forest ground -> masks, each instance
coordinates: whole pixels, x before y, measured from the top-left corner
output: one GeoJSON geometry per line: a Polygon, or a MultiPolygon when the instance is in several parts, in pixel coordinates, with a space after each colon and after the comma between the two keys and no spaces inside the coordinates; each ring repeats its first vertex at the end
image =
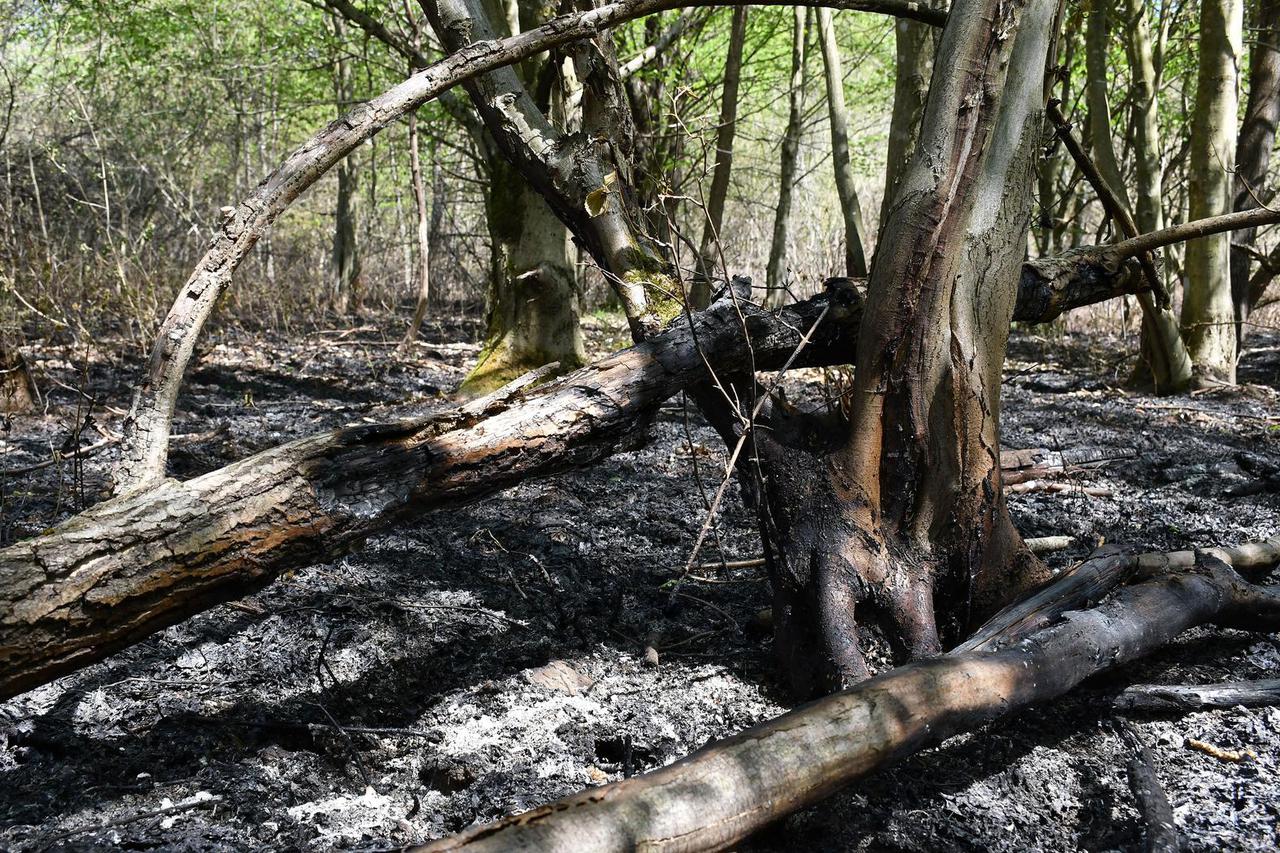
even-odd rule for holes
{"type": "MultiPolygon", "coordinates": [[[[197,616],[101,663],[0,706],[0,849],[386,849],[430,838],[664,763],[786,709],[770,677],[767,636],[755,615],[768,604],[763,569],[701,569],[675,587],[705,512],[692,464],[709,492],[719,483],[725,450],[705,424],[675,401],[664,406],[647,445],[585,470],[527,484],[462,509],[437,513],[370,540],[364,549],[333,564],[301,568],[257,595],[197,616]]],[[[1110,491],[1011,495],[1015,517],[1026,536],[1072,535],[1075,546],[1048,559],[1065,566],[1101,542],[1158,550],[1264,539],[1280,530],[1279,478],[1257,475],[1280,465],[1280,334],[1252,336],[1237,392],[1161,399],[1123,390],[1134,339],[1016,333],[1005,376],[1004,446],[1060,449],[1072,462],[1109,460],[1058,481],[1110,491]]],[[[1134,848],[1141,831],[1124,769],[1130,754],[1107,707],[1107,693],[1132,682],[1198,683],[1277,676],[1280,637],[1201,629],[1148,660],[1085,685],[1067,698],[947,742],[785,821],[743,847],[750,850],[1109,850],[1134,848]]],[[[177,445],[172,459],[179,476],[191,476],[291,438],[385,414],[392,406],[441,406],[477,351],[470,325],[431,326],[410,359],[392,358],[399,327],[372,320],[357,330],[295,337],[227,334],[203,350],[188,380],[175,432],[217,434],[177,445]]],[[[1191,851],[1273,849],[1280,843],[1280,708],[1135,718],[1191,851]],[[1188,738],[1255,755],[1235,764],[1186,747],[1188,738]]],[[[14,417],[3,435],[0,468],[9,470],[45,460],[84,420],[82,389],[110,407],[125,409],[139,362],[105,341],[89,351],[28,349],[48,411],[14,417]]],[[[93,501],[103,485],[108,453],[0,479],[0,543],[31,535],[93,501]]],[[[718,540],[729,560],[758,556],[758,538],[734,488],[725,500],[718,540]]],[[[616,333],[596,322],[589,333],[594,349],[616,342],[616,333]]],[[[95,407],[96,422],[117,429],[120,415],[95,407]]],[[[816,372],[800,373],[798,394],[813,394],[816,372]]],[[[80,444],[100,440],[90,427],[80,444]]]]}

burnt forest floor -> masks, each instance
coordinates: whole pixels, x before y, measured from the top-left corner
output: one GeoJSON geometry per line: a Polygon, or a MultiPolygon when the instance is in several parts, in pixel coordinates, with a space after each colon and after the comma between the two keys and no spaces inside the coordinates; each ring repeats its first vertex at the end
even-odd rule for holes
{"type": "MultiPolygon", "coordinates": [[[[756,614],[768,603],[762,569],[701,568],[675,587],[705,512],[693,465],[708,492],[718,484],[725,450],[705,424],[674,400],[661,411],[647,445],[585,470],[527,484],[462,509],[432,514],[370,540],[364,549],[331,565],[303,566],[255,596],[202,614],[80,672],[0,705],[0,849],[381,850],[431,838],[664,763],[784,710],[756,614]]],[[[1015,334],[1005,374],[1005,447],[1049,447],[1080,467],[1052,479],[1068,491],[1011,495],[1014,514],[1026,536],[1071,535],[1076,545],[1047,559],[1063,567],[1101,543],[1160,550],[1267,538],[1279,530],[1280,334],[1251,338],[1238,391],[1161,399],[1124,390],[1133,339],[1015,334]]],[[[744,844],[747,850],[1123,850],[1139,845],[1141,830],[1124,768],[1130,756],[1104,697],[1127,683],[1195,683],[1277,677],[1280,638],[1201,629],[1150,659],[1083,686],[1071,696],[929,749],[744,844]]],[[[432,326],[409,358],[392,355],[400,327],[391,321],[301,337],[227,335],[203,347],[181,400],[171,474],[188,477],[289,439],[401,409],[442,406],[478,350],[474,326],[432,326]]],[[[6,423],[0,467],[12,473],[64,452],[56,465],[0,477],[0,543],[28,538],[99,498],[112,452],[76,455],[118,429],[141,359],[103,341],[88,350],[37,346],[25,349],[48,407],[6,423]]],[[[1274,849],[1280,841],[1280,708],[1136,718],[1190,850],[1274,849]],[[1186,747],[1188,738],[1253,755],[1235,764],[1186,747]]],[[[733,486],[702,560],[756,558],[758,538],[733,486]]],[[[597,347],[614,334],[598,324],[589,336],[597,347]]]]}

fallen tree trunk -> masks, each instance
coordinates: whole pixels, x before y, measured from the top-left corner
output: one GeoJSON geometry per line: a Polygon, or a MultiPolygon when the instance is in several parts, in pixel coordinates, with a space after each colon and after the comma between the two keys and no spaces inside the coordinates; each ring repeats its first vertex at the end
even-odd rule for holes
{"type": "Polygon", "coordinates": [[[1120,692],[1112,701],[1112,708],[1124,712],[1169,713],[1183,713],[1194,711],[1238,707],[1270,707],[1280,705],[1280,679],[1265,679],[1251,682],[1234,682],[1204,685],[1133,685],[1120,692]]]}
{"type": "Polygon", "coordinates": [[[746,336],[732,300],[724,299],[690,323],[681,323],[651,341],[623,351],[536,389],[526,379],[458,409],[399,422],[349,427],[288,443],[186,482],[167,480],[146,491],[101,503],[45,534],[0,550],[0,698],[11,696],[103,657],[185,617],[259,589],[286,569],[329,559],[405,516],[476,500],[527,479],[593,463],[644,432],[641,427],[666,397],[708,379],[707,364],[742,365],[751,347],[759,364],[781,366],[820,317],[826,317],[805,351],[819,362],[839,359],[841,333],[857,326],[862,303],[851,287],[785,310],[780,317],[746,306],[746,336]]]}
{"type": "Polygon", "coordinates": [[[1119,591],[1110,601],[1094,609],[1066,612],[1053,624],[998,650],[962,652],[909,664],[709,746],[660,770],[587,791],[417,849],[424,851],[688,851],[724,849],[785,815],[820,801],[840,787],[955,734],[975,728],[1013,710],[1060,696],[1089,676],[1147,655],[1191,627],[1208,623],[1268,630],[1280,629],[1280,591],[1250,585],[1218,558],[1201,554],[1192,570],[1171,573],[1119,591]]]}
{"type": "MultiPolygon", "coordinates": [[[[840,364],[855,345],[862,301],[854,287],[841,283],[827,293],[774,314],[743,300],[726,299],[657,337],[538,388],[510,387],[459,409],[403,421],[346,428],[285,444],[186,482],[167,481],[95,506],[44,535],[0,549],[0,699],[12,696],[105,657],[191,615],[261,589],[286,569],[333,558],[401,519],[484,497],[528,479],[598,462],[635,435],[664,399],[709,379],[708,365],[745,365],[753,358],[760,369],[779,369],[799,347],[805,331],[816,328],[796,366],[840,364]]],[[[1020,319],[1031,321],[1097,297],[1096,275],[1038,275],[1020,319]],[[1089,285],[1076,292],[1069,282],[1086,281],[1089,285]]]]}
{"type": "MultiPolygon", "coordinates": [[[[399,422],[342,429],[283,445],[184,483],[167,481],[94,507],[44,535],[0,550],[0,698],[11,696],[102,658],[186,617],[260,589],[287,568],[329,559],[404,517],[481,498],[527,479],[597,462],[634,434],[665,398],[709,379],[707,365],[743,365],[752,357],[760,369],[779,369],[799,346],[804,331],[819,326],[796,366],[840,364],[855,345],[862,304],[856,288],[843,284],[775,315],[741,299],[727,299],[651,340],[536,389],[519,388],[440,414],[399,422]]],[[[1103,247],[1026,265],[1014,319],[1037,323],[1142,283],[1141,276],[1123,255],[1103,247]]]]}

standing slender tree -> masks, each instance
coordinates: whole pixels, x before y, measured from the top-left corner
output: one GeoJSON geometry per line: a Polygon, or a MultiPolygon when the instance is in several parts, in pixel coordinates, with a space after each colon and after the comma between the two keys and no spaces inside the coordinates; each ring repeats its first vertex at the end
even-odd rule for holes
{"type": "MultiPolygon", "coordinates": [[[[336,314],[343,315],[359,310],[361,299],[361,266],[357,234],[360,201],[358,169],[348,156],[339,162],[336,169],[337,177],[335,226],[331,257],[332,294],[331,305],[336,314]]],[[[334,93],[338,116],[345,114],[354,101],[354,84],[352,64],[346,52],[346,23],[340,15],[333,15],[333,23],[337,55],[334,66],[334,93]]]]}
{"type": "Polygon", "coordinates": [[[902,656],[931,656],[968,625],[1045,576],[1045,570],[1026,548],[1009,517],[1003,496],[999,452],[1001,371],[1029,224],[1031,191],[1045,103],[1045,78],[1057,5],[1053,0],[1008,4],[986,0],[958,0],[941,41],[918,144],[902,178],[882,234],[859,329],[855,376],[847,422],[777,413],[769,429],[751,433],[765,475],[755,486],[774,596],[775,648],[794,687],[802,693],[842,686],[866,677],[868,670],[859,642],[858,620],[869,614],[885,623],[890,640],[902,656]]]}
{"type": "Polygon", "coordinates": [[[843,219],[845,239],[846,275],[860,277],[867,275],[866,233],[855,185],[850,153],[848,115],[844,91],[844,74],[831,9],[820,7],[817,11],[819,36],[824,62],[832,143],[832,156],[835,179],[843,219]]]}
{"type": "MultiPolygon", "coordinates": [[[[1238,74],[1242,45],[1242,0],[1202,0],[1200,11],[1200,39],[1195,106],[1191,117],[1189,174],[1190,216],[1194,219],[1223,214],[1233,209],[1232,173],[1234,169],[1238,74]]],[[[1236,354],[1235,313],[1232,301],[1229,254],[1231,235],[1220,234],[1191,241],[1187,246],[1185,283],[1181,322],[1195,371],[1194,383],[1201,385],[1234,384],[1236,354]]]]}
{"type": "MultiPolygon", "coordinates": [[[[1162,149],[1158,118],[1159,105],[1158,98],[1160,72],[1157,67],[1147,5],[1139,0],[1126,0],[1127,34],[1125,46],[1130,65],[1135,195],[1136,201],[1135,218],[1139,231],[1152,232],[1164,227],[1164,213],[1162,149]]],[[[1138,384],[1148,384],[1164,394],[1185,391],[1192,379],[1191,359],[1172,310],[1157,305],[1149,293],[1138,296],[1142,314],[1139,361],[1133,377],[1138,384]]],[[[1113,192],[1127,204],[1126,193],[1123,183],[1112,185],[1113,192]]],[[[1090,81],[1105,72],[1105,62],[1099,67],[1090,66],[1090,81]]],[[[1094,125],[1094,134],[1101,132],[1109,139],[1109,113],[1101,131],[1094,125]]],[[[1096,47],[1088,53],[1096,64],[1100,58],[1096,47]]],[[[1091,81],[1090,95],[1095,95],[1096,88],[1091,81]]],[[[1099,115],[1103,115],[1103,104],[1098,104],[1099,115]]],[[[1164,268],[1168,267],[1168,252],[1164,268]]]]}
{"type": "Polygon", "coordinates": [[[779,179],[779,192],[767,270],[767,289],[765,300],[767,307],[780,308],[787,298],[789,243],[793,194],[800,162],[800,145],[804,121],[808,32],[812,13],[808,8],[794,7],[793,12],[791,71],[788,99],[789,104],[788,121],[782,140],[779,179]]]}
{"type": "MultiPolygon", "coordinates": [[[[565,225],[554,214],[542,196],[505,157],[491,132],[485,131],[481,142],[488,170],[485,207],[491,247],[488,294],[486,301],[486,341],[476,364],[458,390],[464,396],[486,393],[534,369],[554,363],[562,373],[578,368],[586,361],[580,326],[580,291],[576,269],[576,253],[565,225]]],[[[518,76],[522,85],[539,84],[540,110],[564,123],[569,84],[559,64],[544,56],[503,71],[518,76]]],[[[523,20],[536,27],[540,8],[530,1],[517,6],[514,2],[505,5],[500,25],[514,30],[493,35],[518,35],[523,20]]]]}
{"type": "Polygon", "coordinates": [[[747,6],[738,6],[733,9],[729,45],[724,67],[721,103],[717,129],[711,187],[705,201],[706,215],[699,252],[701,273],[695,282],[690,295],[691,305],[704,308],[709,302],[711,281],[718,266],[715,256],[720,243],[720,235],[731,175],[743,54],[747,19],[747,6]]]}

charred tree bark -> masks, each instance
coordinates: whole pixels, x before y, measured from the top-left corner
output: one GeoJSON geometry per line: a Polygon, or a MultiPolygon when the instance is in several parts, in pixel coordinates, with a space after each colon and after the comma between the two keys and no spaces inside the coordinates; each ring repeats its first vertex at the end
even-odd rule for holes
{"type": "Polygon", "coordinates": [[[832,146],[832,160],[844,227],[846,266],[846,275],[853,277],[865,277],[868,270],[866,250],[866,233],[855,185],[849,147],[848,113],[845,100],[843,70],[831,9],[820,7],[817,11],[818,30],[824,65],[832,146]]]}
{"type": "MultiPolygon", "coordinates": [[[[840,287],[823,296],[787,307],[779,314],[728,297],[656,338],[535,389],[520,385],[440,414],[336,431],[287,444],[186,482],[167,480],[150,489],[102,503],[42,535],[0,550],[0,701],[100,659],[188,616],[260,589],[286,569],[332,558],[399,520],[474,500],[528,479],[596,462],[638,435],[663,399],[707,382],[707,360],[719,367],[727,381],[753,355],[759,369],[779,369],[799,346],[803,333],[814,330],[796,365],[822,366],[843,362],[855,344],[862,303],[854,288],[840,287]]],[[[1090,272],[1085,260],[1030,274],[1016,317],[1031,322],[1098,299],[1106,272],[1090,272]],[[1078,292],[1069,285],[1072,267],[1083,277],[1078,292]]],[[[1123,274],[1115,279],[1120,288],[1138,277],[1123,274]]]]}
{"type": "Polygon", "coordinates": [[[1124,589],[1098,608],[1068,612],[1057,623],[995,650],[965,652],[907,665],[713,744],[660,770],[592,789],[425,846],[420,851],[591,851],[694,851],[727,849],[757,830],[917,751],[1018,709],[1063,695],[1089,676],[1146,656],[1193,626],[1212,624],[1256,630],[1280,630],[1280,593],[1246,583],[1230,567],[1207,556],[1190,571],[1170,574],[1124,589]]]}
{"type": "Polygon", "coordinates": [[[767,264],[765,304],[769,307],[781,307],[787,300],[787,287],[789,279],[788,248],[793,192],[800,160],[800,144],[803,128],[806,79],[806,54],[811,11],[797,6],[793,11],[793,23],[788,122],[782,139],[778,198],[769,258],[767,264]]]}
{"type": "Polygon", "coordinates": [[[804,352],[819,363],[833,363],[847,345],[840,337],[860,316],[860,301],[851,289],[786,309],[780,318],[746,303],[746,333],[732,300],[723,300],[691,324],[684,321],[652,340],[531,391],[527,381],[443,414],[344,429],[289,443],[187,482],[166,481],[150,490],[99,504],[46,534],[0,550],[0,696],[6,698],[101,658],[187,616],[261,588],[287,568],[332,558],[401,518],[486,496],[523,480],[595,462],[643,434],[643,427],[662,399],[708,379],[704,356],[727,365],[747,364],[748,340],[759,364],[780,366],[823,311],[829,316],[804,352]]]}
{"type": "MultiPolygon", "coordinates": [[[[1252,30],[1254,38],[1250,46],[1249,90],[1246,108],[1237,139],[1236,150],[1236,186],[1233,208],[1238,211],[1252,208],[1268,201],[1267,175],[1280,115],[1280,0],[1258,0],[1252,30]]],[[[1241,347],[1247,330],[1245,322],[1262,293],[1253,293],[1250,287],[1250,249],[1255,241],[1256,229],[1246,229],[1232,234],[1230,255],[1231,287],[1236,322],[1237,354],[1241,347]]]]}

